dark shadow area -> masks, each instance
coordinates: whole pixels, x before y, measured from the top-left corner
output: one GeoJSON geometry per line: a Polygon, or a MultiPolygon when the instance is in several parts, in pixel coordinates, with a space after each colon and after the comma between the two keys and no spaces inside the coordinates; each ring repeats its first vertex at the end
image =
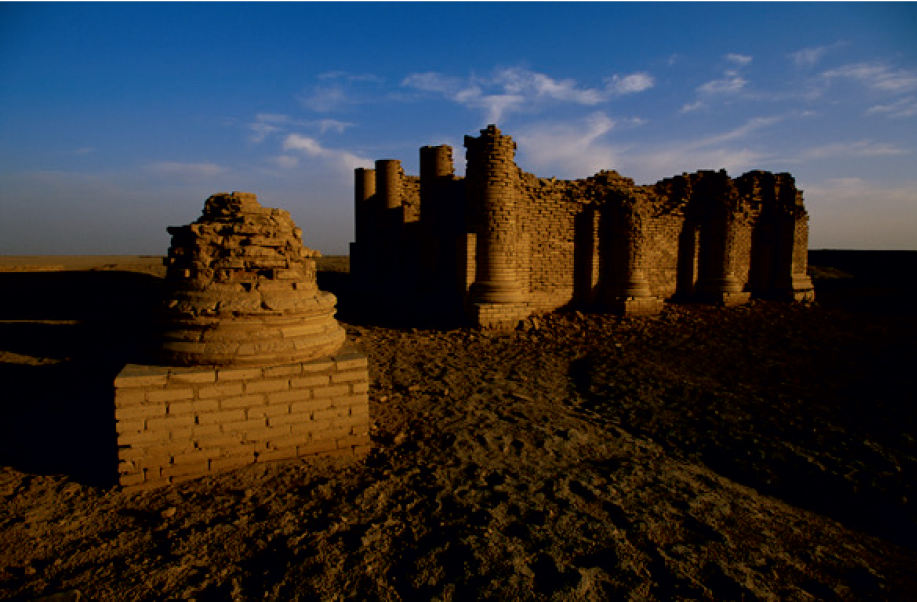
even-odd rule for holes
{"type": "Polygon", "coordinates": [[[726,313],[710,310],[692,315],[692,323],[658,323],[649,339],[625,341],[621,349],[594,350],[571,364],[569,375],[582,400],[576,406],[631,432],[652,438],[675,456],[702,463],[727,478],[894,543],[917,550],[917,395],[913,382],[913,366],[917,358],[917,316],[914,312],[914,281],[917,253],[871,252],[813,253],[821,267],[834,267],[850,275],[822,298],[823,279],[816,279],[816,306],[763,301],[748,309],[726,313]]]}
{"type": "Polygon", "coordinates": [[[810,250],[808,256],[810,271],[816,286],[816,301],[821,305],[861,313],[898,314],[911,314],[917,311],[917,251],[864,251],[842,250],[810,250]]]}
{"type": "Polygon", "coordinates": [[[362,290],[355,286],[351,274],[344,272],[321,272],[317,273],[318,286],[322,290],[333,293],[337,298],[337,309],[336,318],[348,324],[358,326],[377,326],[389,328],[449,330],[469,325],[462,309],[460,295],[438,295],[434,293],[418,293],[406,294],[395,284],[370,291],[362,290]]]}
{"type": "Polygon", "coordinates": [[[4,418],[0,423],[0,463],[23,471],[44,474],[64,474],[88,485],[113,485],[116,481],[117,455],[114,413],[114,378],[125,364],[135,360],[151,308],[160,293],[161,279],[145,274],[111,271],[90,271],[86,272],[0,273],[0,348],[0,379],[4,382],[1,406],[4,418]]]}

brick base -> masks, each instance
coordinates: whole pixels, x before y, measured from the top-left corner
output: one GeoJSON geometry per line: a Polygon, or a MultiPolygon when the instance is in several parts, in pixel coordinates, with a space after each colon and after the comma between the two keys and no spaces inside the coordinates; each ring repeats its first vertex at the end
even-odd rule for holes
{"type": "Polygon", "coordinates": [[[624,298],[605,301],[603,304],[604,309],[610,313],[625,316],[652,315],[661,312],[664,306],[664,301],[656,297],[641,297],[637,298],[624,298]]]}
{"type": "Polygon", "coordinates": [[[127,365],[115,379],[115,414],[118,434],[119,482],[124,489],[157,487],[255,463],[313,455],[359,456],[369,451],[368,369],[365,355],[353,349],[343,349],[331,357],[303,362],[263,367],[175,367],[127,365]]]}
{"type": "Polygon", "coordinates": [[[475,326],[487,329],[511,329],[516,327],[520,321],[536,312],[536,308],[528,303],[469,303],[467,311],[467,316],[470,322],[475,326]]]}

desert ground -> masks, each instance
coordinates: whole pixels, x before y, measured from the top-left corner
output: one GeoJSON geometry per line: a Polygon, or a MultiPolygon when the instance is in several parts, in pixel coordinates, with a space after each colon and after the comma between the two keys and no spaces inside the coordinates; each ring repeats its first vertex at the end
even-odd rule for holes
{"type": "Polygon", "coordinates": [[[819,301],[811,305],[758,301],[732,309],[669,303],[659,316],[626,319],[571,310],[534,318],[507,332],[476,331],[417,308],[398,312],[351,290],[346,257],[322,258],[319,285],[339,295],[339,320],[369,358],[374,451],[362,460],[304,459],[258,465],[157,490],[129,494],[116,488],[112,379],[131,357],[163,273],[159,257],[0,257],[0,598],[22,600],[329,600],[606,599],[825,600],[913,600],[917,589],[917,399],[913,369],[917,356],[917,252],[812,251],[809,258],[819,301]]]}

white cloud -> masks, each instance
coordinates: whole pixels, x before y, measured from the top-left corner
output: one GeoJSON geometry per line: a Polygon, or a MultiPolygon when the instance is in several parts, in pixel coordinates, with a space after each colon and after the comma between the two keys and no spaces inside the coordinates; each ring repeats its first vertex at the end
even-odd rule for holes
{"type": "Polygon", "coordinates": [[[384,82],[384,78],[371,73],[352,73],[339,70],[319,74],[318,78],[322,80],[341,80],[351,82],[380,83],[384,82]]]}
{"type": "Polygon", "coordinates": [[[832,158],[849,157],[872,157],[897,156],[911,154],[913,151],[892,144],[876,142],[868,140],[858,140],[860,141],[832,143],[809,148],[801,153],[795,161],[801,161],[832,158]]]}
{"type": "Polygon", "coordinates": [[[796,66],[800,68],[809,68],[813,67],[818,63],[828,50],[828,46],[818,46],[820,47],[804,48],[790,54],[790,56],[796,66]]]}
{"type": "Polygon", "coordinates": [[[336,133],[341,133],[348,128],[353,126],[353,123],[340,121],[335,119],[323,119],[315,121],[293,119],[289,115],[279,114],[257,113],[253,123],[249,124],[249,129],[254,133],[249,137],[252,142],[259,144],[265,140],[268,136],[289,131],[292,127],[307,127],[318,130],[322,134],[332,131],[336,133]]]}
{"type": "Polygon", "coordinates": [[[637,73],[629,75],[623,76],[614,75],[610,81],[610,87],[616,94],[628,94],[641,92],[654,87],[654,79],[649,74],[643,73],[637,73]]]}
{"type": "Polygon", "coordinates": [[[520,68],[511,68],[500,71],[494,79],[494,83],[502,88],[507,93],[514,96],[544,98],[586,105],[593,105],[602,102],[606,99],[606,94],[601,90],[586,88],[578,88],[575,81],[571,79],[556,80],[544,74],[534,72],[520,68]]]}
{"type": "Polygon", "coordinates": [[[889,104],[881,105],[876,105],[867,110],[867,114],[883,114],[893,118],[902,117],[909,117],[917,115],[917,97],[911,96],[897,100],[889,104]]]}
{"type": "Polygon", "coordinates": [[[376,89],[384,82],[384,78],[368,73],[352,73],[341,71],[332,71],[318,75],[319,83],[315,84],[304,93],[298,96],[299,101],[305,108],[321,113],[344,109],[371,101],[376,96],[367,93],[367,89],[376,89]]]}
{"type": "Polygon", "coordinates": [[[249,139],[256,144],[260,143],[270,135],[283,130],[281,126],[289,121],[289,117],[285,115],[270,114],[258,113],[254,122],[249,125],[249,129],[253,132],[249,139]]]}
{"type": "Polygon", "coordinates": [[[349,122],[345,122],[333,119],[323,119],[318,122],[319,131],[323,134],[332,131],[336,133],[343,133],[348,128],[354,126],[354,124],[349,122]]]}
{"type": "Polygon", "coordinates": [[[740,70],[753,61],[752,57],[736,53],[726,54],[725,59],[736,66],[725,69],[722,77],[708,81],[697,87],[696,92],[703,98],[692,103],[685,103],[679,112],[685,113],[707,107],[710,101],[717,97],[735,95],[743,91],[749,81],[740,75],[740,70]]]}
{"type": "Polygon", "coordinates": [[[601,138],[615,127],[616,122],[601,112],[596,112],[580,122],[574,123],[543,123],[528,127],[514,136],[518,141],[527,169],[536,173],[553,173],[562,177],[580,177],[593,174],[602,169],[612,169],[616,167],[619,152],[612,146],[602,142],[601,138]]]}
{"type": "Polygon", "coordinates": [[[705,107],[705,103],[699,100],[692,103],[688,103],[682,106],[680,110],[681,113],[686,113],[695,111],[705,107]]]}
{"type": "Polygon", "coordinates": [[[289,170],[297,167],[299,163],[298,157],[290,155],[281,155],[276,157],[272,158],[272,162],[274,163],[279,167],[283,169],[289,170]]]}
{"type": "Polygon", "coordinates": [[[744,88],[748,81],[741,77],[736,76],[720,79],[708,81],[697,88],[698,92],[705,95],[713,95],[732,94],[740,91],[744,88]]]}
{"type": "Polygon", "coordinates": [[[726,59],[731,62],[738,64],[740,66],[744,66],[752,62],[753,58],[749,56],[736,53],[731,53],[726,55],[726,59]]]}
{"type": "Polygon", "coordinates": [[[411,74],[402,80],[402,86],[440,95],[456,103],[483,110],[489,123],[498,122],[511,112],[536,111],[551,104],[566,103],[584,106],[594,106],[608,101],[616,96],[641,92],[654,86],[654,79],[648,73],[638,73],[622,76],[616,75],[607,79],[603,88],[582,87],[572,78],[557,79],[545,74],[520,67],[501,69],[489,77],[470,76],[466,77],[451,76],[433,72],[411,74]]]}
{"type": "MultiPolygon", "coordinates": [[[[285,139],[282,146],[284,151],[297,151],[308,157],[324,161],[331,167],[350,173],[355,168],[373,164],[371,159],[364,158],[348,151],[327,148],[314,138],[299,134],[290,134],[285,139]]],[[[288,165],[293,162],[289,159],[284,159],[288,165]]]]}
{"type": "Polygon", "coordinates": [[[917,89],[917,73],[901,69],[894,69],[882,63],[856,63],[828,70],[822,73],[822,78],[829,81],[843,79],[854,81],[868,88],[878,91],[896,93],[908,92],[917,89]]]}
{"type": "Polygon", "coordinates": [[[721,134],[716,134],[691,143],[688,148],[701,148],[716,145],[725,142],[743,138],[752,132],[775,124],[785,119],[779,116],[771,116],[769,117],[754,117],[749,119],[743,124],[733,129],[721,134]]]}
{"type": "Polygon", "coordinates": [[[752,133],[776,124],[784,119],[780,116],[753,117],[735,128],[698,139],[680,140],[669,140],[664,145],[635,147],[620,155],[624,173],[640,181],[648,183],[683,172],[692,172],[702,169],[724,169],[734,174],[761,167],[770,157],[768,153],[755,148],[753,142],[749,140],[752,133]]]}
{"type": "Polygon", "coordinates": [[[355,101],[348,97],[343,87],[339,85],[329,85],[327,86],[315,86],[308,95],[301,96],[299,101],[307,108],[317,112],[326,112],[341,108],[348,104],[352,104],[355,101]]]}

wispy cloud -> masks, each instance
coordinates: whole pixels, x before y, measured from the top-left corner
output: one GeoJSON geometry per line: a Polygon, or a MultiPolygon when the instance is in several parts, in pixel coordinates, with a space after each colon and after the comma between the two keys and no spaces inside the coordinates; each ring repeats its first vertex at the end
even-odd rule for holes
{"type": "Polygon", "coordinates": [[[277,132],[282,131],[284,125],[289,121],[289,117],[284,115],[260,113],[256,115],[255,121],[249,124],[249,128],[252,132],[250,140],[255,143],[260,143],[270,135],[277,132]]]}
{"type": "Polygon", "coordinates": [[[542,123],[531,126],[521,131],[515,136],[524,150],[524,160],[528,169],[538,171],[551,171],[563,177],[590,175],[602,169],[614,168],[618,159],[618,150],[601,139],[616,126],[616,122],[601,112],[595,112],[583,120],[572,123],[542,123]]]}
{"type": "Polygon", "coordinates": [[[651,88],[654,84],[653,77],[646,73],[637,73],[626,75],[615,75],[606,79],[604,88],[586,87],[569,78],[561,79],[520,67],[513,67],[496,71],[489,77],[470,76],[466,77],[446,75],[437,72],[415,73],[403,78],[402,86],[421,91],[440,95],[456,103],[483,110],[489,122],[498,122],[512,111],[536,111],[539,107],[549,104],[566,103],[587,106],[594,106],[608,101],[616,96],[638,93],[651,88]]]}
{"type": "Polygon", "coordinates": [[[636,73],[631,75],[621,76],[615,75],[610,78],[609,83],[609,89],[615,93],[621,95],[641,92],[654,87],[654,79],[648,73],[636,73]]]}
{"type": "Polygon", "coordinates": [[[848,157],[879,157],[898,156],[912,154],[913,151],[894,144],[885,143],[868,140],[834,143],[816,146],[802,151],[795,160],[802,161],[848,157]]]}
{"type": "Polygon", "coordinates": [[[341,71],[332,71],[318,75],[319,83],[312,86],[297,98],[305,108],[321,113],[344,109],[369,102],[376,96],[367,92],[367,88],[376,90],[385,82],[384,78],[368,73],[352,73],[341,71]]]}
{"type": "Polygon", "coordinates": [[[353,123],[341,121],[333,119],[307,120],[294,119],[288,115],[282,114],[258,113],[248,127],[252,132],[250,140],[258,145],[271,135],[285,133],[296,127],[306,127],[317,130],[321,135],[331,131],[337,133],[341,133],[348,128],[353,126],[353,123]]]}
{"type": "Polygon", "coordinates": [[[741,70],[753,61],[753,57],[736,53],[731,53],[724,56],[729,65],[723,72],[722,77],[708,81],[696,87],[696,92],[699,98],[693,102],[685,103],[679,112],[686,113],[709,107],[711,103],[719,100],[720,98],[734,96],[743,91],[749,82],[741,74],[741,70]]]}
{"type": "Polygon", "coordinates": [[[883,63],[855,63],[828,70],[822,73],[821,77],[827,81],[842,80],[852,81],[860,84],[867,88],[881,92],[904,93],[917,89],[917,73],[903,69],[895,69],[883,63]]]}
{"type": "Polygon", "coordinates": [[[807,47],[791,53],[789,55],[794,64],[798,68],[813,68],[833,46],[818,46],[816,47],[807,47]]]}
{"type": "MultiPolygon", "coordinates": [[[[294,151],[313,159],[325,162],[332,168],[349,172],[358,167],[372,165],[372,160],[344,150],[328,148],[314,138],[300,134],[290,134],[285,139],[282,146],[283,151],[287,152],[294,151]]],[[[295,167],[298,162],[293,161],[289,154],[281,158],[279,162],[290,167],[295,167]]]]}
{"type": "Polygon", "coordinates": [[[702,94],[708,96],[731,94],[741,91],[749,81],[737,75],[724,78],[708,81],[697,88],[697,91],[702,94]]]}
{"type": "Polygon", "coordinates": [[[898,100],[889,104],[885,104],[875,105],[867,110],[867,114],[883,114],[892,117],[909,117],[917,115],[917,97],[913,96],[909,96],[898,100]]]}
{"type": "Polygon", "coordinates": [[[729,61],[735,63],[740,66],[744,66],[752,62],[753,57],[746,55],[735,53],[728,53],[725,58],[729,61]]]}

